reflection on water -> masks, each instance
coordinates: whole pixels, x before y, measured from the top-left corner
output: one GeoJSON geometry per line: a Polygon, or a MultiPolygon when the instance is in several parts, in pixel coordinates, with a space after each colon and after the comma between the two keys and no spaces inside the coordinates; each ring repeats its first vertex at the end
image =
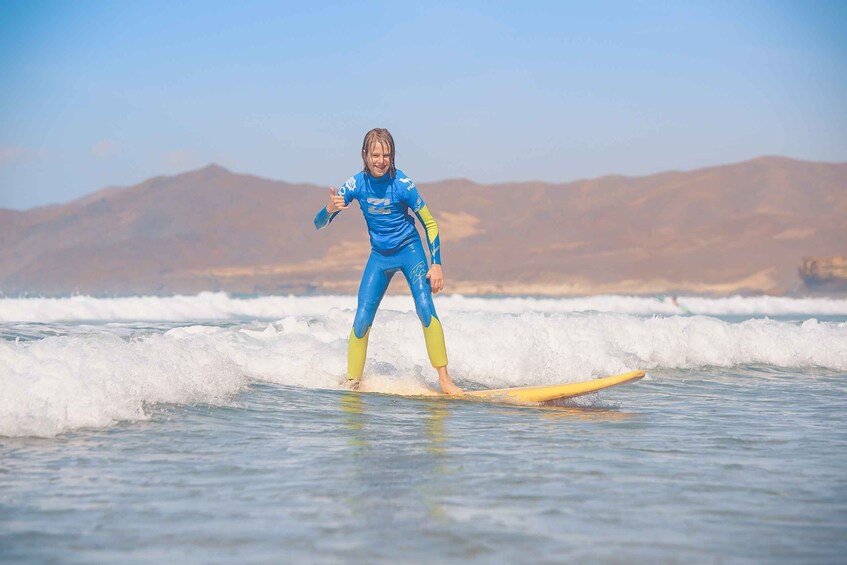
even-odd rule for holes
{"type": "MultiPolygon", "coordinates": [[[[524,406],[509,404],[494,404],[500,409],[514,410],[516,418],[525,417],[528,411],[535,413],[545,420],[554,421],[558,420],[592,422],[597,423],[628,420],[634,417],[633,413],[621,410],[616,407],[597,404],[597,399],[593,398],[588,405],[579,403],[586,401],[584,396],[581,400],[567,399],[548,402],[540,405],[524,406]]],[[[418,414],[423,422],[428,452],[432,454],[441,454],[447,451],[449,438],[445,426],[445,422],[452,409],[465,400],[443,398],[398,396],[401,402],[407,402],[420,409],[418,414]]],[[[351,447],[368,447],[368,433],[366,429],[367,418],[365,400],[367,394],[359,391],[343,391],[339,398],[339,405],[345,417],[345,423],[349,432],[348,439],[351,447]]],[[[473,399],[465,402],[472,404],[492,404],[473,399]]],[[[384,398],[392,395],[379,394],[384,398]]]]}
{"type": "Polygon", "coordinates": [[[231,557],[248,563],[283,554],[295,562],[559,562],[838,562],[847,550],[843,528],[847,375],[765,377],[741,369],[737,375],[662,373],[651,382],[563,405],[527,407],[470,402],[441,397],[420,398],[256,384],[243,392],[232,406],[164,405],[152,411],[150,421],[126,423],[103,430],[83,430],[48,440],[17,439],[0,442],[0,562],[218,561],[231,557]]]}
{"type": "Polygon", "coordinates": [[[343,391],[339,401],[341,409],[345,417],[345,423],[347,427],[351,432],[348,437],[350,446],[360,448],[366,448],[368,444],[363,411],[362,397],[361,393],[354,391],[343,391]]]}
{"type": "MultiPolygon", "coordinates": [[[[450,411],[447,401],[426,399],[428,400],[408,400],[423,408],[420,413],[426,438],[429,452],[435,454],[440,453],[446,450],[447,437],[444,423],[450,411]]],[[[346,427],[349,431],[348,438],[349,443],[352,447],[367,448],[369,444],[369,440],[366,422],[368,417],[364,400],[364,394],[357,391],[345,391],[340,394],[339,403],[344,419],[346,427]]]]}
{"type": "Polygon", "coordinates": [[[586,406],[571,404],[550,404],[537,407],[539,413],[544,419],[557,420],[562,419],[575,421],[596,422],[624,421],[633,418],[636,414],[618,409],[614,407],[607,407],[598,405],[586,406]]]}
{"type": "Polygon", "coordinates": [[[439,455],[447,452],[447,435],[445,431],[445,422],[450,410],[446,401],[427,401],[423,403],[425,419],[425,428],[428,441],[428,451],[434,455],[439,455]]]}
{"type": "MultiPolygon", "coordinates": [[[[408,514],[424,516],[430,527],[452,530],[449,500],[469,495],[457,485],[468,470],[464,468],[469,454],[478,453],[487,461],[478,471],[508,478],[511,469],[516,473],[541,445],[567,435],[569,426],[575,423],[591,425],[627,421],[636,415],[609,406],[568,404],[559,405],[521,406],[487,403],[443,397],[407,397],[349,391],[338,393],[338,404],[343,420],[350,468],[347,474],[349,480],[343,500],[351,513],[359,516],[372,527],[388,528],[408,514]]],[[[599,428],[593,441],[602,441],[602,435],[613,435],[615,430],[599,428]]],[[[474,490],[488,489],[488,484],[476,484],[474,490]]]]}

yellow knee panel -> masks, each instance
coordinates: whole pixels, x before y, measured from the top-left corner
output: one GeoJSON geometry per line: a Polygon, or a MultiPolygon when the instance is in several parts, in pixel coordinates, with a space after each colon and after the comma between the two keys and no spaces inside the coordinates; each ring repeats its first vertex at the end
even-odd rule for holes
{"type": "Polygon", "coordinates": [[[426,345],[430,361],[434,368],[442,367],[448,364],[443,330],[439,320],[433,316],[431,318],[429,326],[424,326],[423,329],[426,345]]]}
{"type": "Polygon", "coordinates": [[[351,329],[348,345],[348,368],[347,375],[348,379],[355,380],[361,379],[365,363],[370,329],[369,328],[361,339],[355,335],[355,331],[351,329]]]}
{"type": "MultiPolygon", "coordinates": [[[[436,368],[446,366],[448,363],[442,326],[437,318],[432,317],[429,326],[423,327],[424,336],[431,365],[436,368]]],[[[355,380],[361,379],[366,359],[370,327],[363,337],[358,338],[352,329],[349,337],[348,348],[348,369],[347,373],[348,379],[355,380]]]]}

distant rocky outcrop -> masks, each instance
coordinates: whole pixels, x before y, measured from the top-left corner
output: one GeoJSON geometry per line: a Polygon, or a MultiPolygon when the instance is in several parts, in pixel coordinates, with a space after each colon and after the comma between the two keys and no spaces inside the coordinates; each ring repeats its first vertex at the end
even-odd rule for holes
{"type": "Polygon", "coordinates": [[[823,258],[805,257],[798,272],[806,287],[813,291],[842,291],[847,292],[847,257],[829,257],[823,258]]]}
{"type": "MultiPolygon", "coordinates": [[[[731,165],[637,177],[611,176],[562,184],[533,182],[481,185],[465,179],[417,184],[439,224],[447,293],[580,295],[600,293],[783,293],[803,290],[796,268],[801,258],[841,256],[847,236],[847,164],[815,163],[776,157],[767,157],[731,165]]],[[[22,211],[0,210],[0,292],[8,296],[80,293],[97,295],[195,293],[206,289],[238,293],[355,293],[370,248],[364,222],[355,205],[335,219],[329,228],[316,233],[311,219],[326,200],[327,187],[269,180],[212,166],[179,175],[153,178],[133,187],[104,189],[70,203],[22,211]]],[[[392,290],[403,291],[404,284],[394,283],[392,290]]]]}

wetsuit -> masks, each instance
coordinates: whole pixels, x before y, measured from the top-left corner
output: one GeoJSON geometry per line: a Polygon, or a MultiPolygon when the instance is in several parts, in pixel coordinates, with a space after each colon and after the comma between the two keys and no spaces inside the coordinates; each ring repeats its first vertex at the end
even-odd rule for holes
{"type": "MultiPolygon", "coordinates": [[[[433,303],[430,285],[426,278],[427,262],[420,238],[414,224],[414,219],[407,211],[412,211],[425,228],[430,251],[431,263],[441,264],[438,228],[413,181],[398,169],[394,178],[388,173],[378,179],[363,171],[347,180],[337,193],[344,197],[345,206],[357,199],[368,228],[372,250],[363,274],[359,289],[357,310],[348,345],[348,379],[360,379],[365,363],[369,331],[379,305],[391,279],[396,272],[402,271],[410,287],[418,316],[422,324],[428,353],[433,367],[442,367],[448,365],[442,328],[433,303]]],[[[314,224],[320,230],[327,226],[339,212],[330,214],[323,207],[315,217],[314,224]]]]}

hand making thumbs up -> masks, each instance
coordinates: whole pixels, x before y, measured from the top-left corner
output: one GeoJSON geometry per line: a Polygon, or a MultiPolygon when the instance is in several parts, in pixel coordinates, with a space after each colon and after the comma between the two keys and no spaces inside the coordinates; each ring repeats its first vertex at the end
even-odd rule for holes
{"type": "Polygon", "coordinates": [[[345,205],[344,196],[339,195],[337,191],[334,187],[330,187],[330,195],[328,203],[326,207],[327,212],[331,214],[342,210],[347,209],[348,205],[345,205]]]}

